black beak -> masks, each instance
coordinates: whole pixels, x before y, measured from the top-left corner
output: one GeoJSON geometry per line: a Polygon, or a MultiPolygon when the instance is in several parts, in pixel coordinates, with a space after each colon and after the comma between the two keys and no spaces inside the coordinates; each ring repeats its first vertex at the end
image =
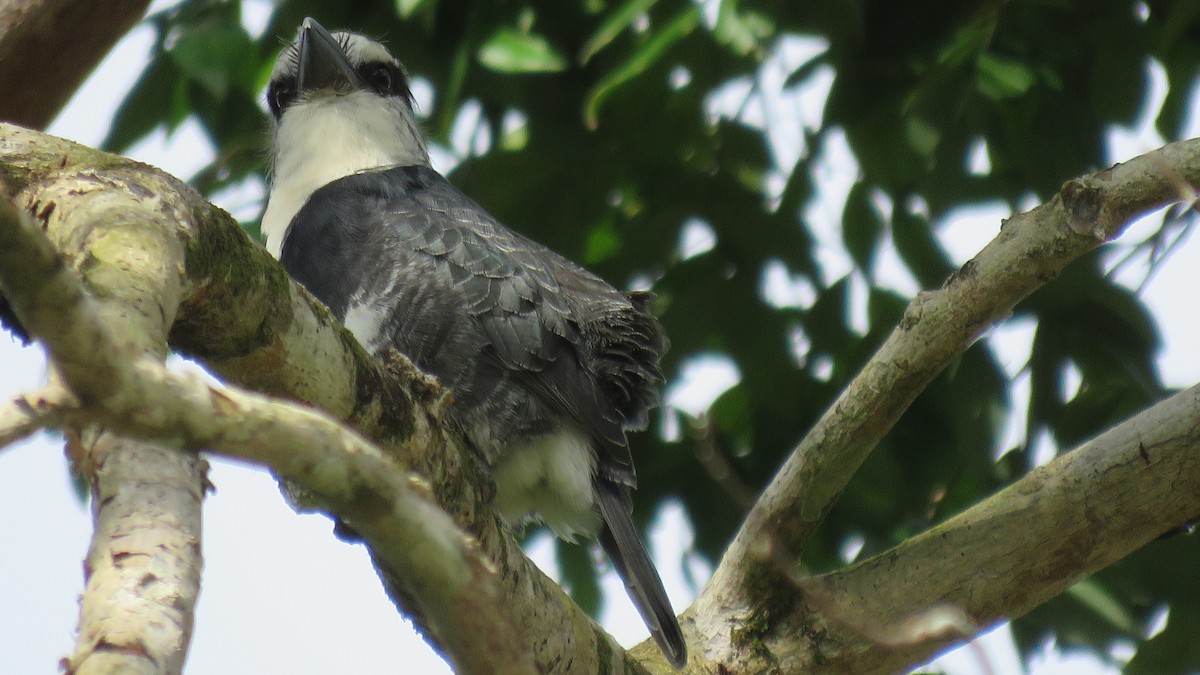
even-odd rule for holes
{"type": "Polygon", "coordinates": [[[301,26],[299,40],[299,70],[296,90],[303,92],[324,89],[332,89],[345,92],[351,91],[367,86],[350,63],[337,40],[315,20],[310,17],[304,20],[301,26]]]}

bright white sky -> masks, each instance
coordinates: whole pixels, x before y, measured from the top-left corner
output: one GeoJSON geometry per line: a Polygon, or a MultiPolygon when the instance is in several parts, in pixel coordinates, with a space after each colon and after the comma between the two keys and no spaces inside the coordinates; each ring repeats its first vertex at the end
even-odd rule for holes
{"type": "MultiPolygon", "coordinates": [[[[449,672],[390,606],[362,548],[337,542],[325,517],[295,515],[285,506],[272,479],[263,472],[214,461],[210,479],[218,489],[206,503],[204,539],[206,570],[189,665],[189,673],[331,673],[449,672]]],[[[84,504],[72,493],[60,441],[43,436],[0,453],[0,537],[9,546],[0,580],[0,648],[6,672],[53,673],[71,647],[91,518],[84,504]]],[[[1200,361],[1188,347],[1200,330],[1200,318],[1184,297],[1200,285],[1200,249],[1193,244],[1183,246],[1150,283],[1144,296],[1160,322],[1165,346],[1159,361],[1168,385],[1188,386],[1200,380],[1200,361]]],[[[51,133],[92,145],[98,144],[119,101],[140,72],[152,42],[151,29],[141,25],[117,46],[50,129],[51,133]]],[[[828,280],[852,273],[837,230],[837,218],[857,171],[843,141],[834,133],[818,168],[822,196],[805,211],[823,246],[820,258],[828,280]]],[[[819,70],[792,94],[774,93],[746,108],[746,121],[769,127],[780,162],[788,164],[803,151],[796,129],[819,125],[821,104],[834,74],[819,70]]],[[[711,570],[687,552],[692,534],[677,507],[666,507],[651,540],[675,608],[686,608],[711,570]]],[[[197,127],[187,123],[168,140],[160,134],[137,146],[129,155],[187,178],[207,162],[212,150],[197,127]]],[[[964,212],[939,233],[955,260],[963,263],[994,236],[1006,211],[1000,207],[964,212]]],[[[682,410],[698,411],[737,379],[737,372],[718,359],[693,364],[669,399],[682,410]]],[[[957,674],[1023,672],[1003,628],[977,648],[961,650],[942,663],[957,674]]],[[[37,348],[24,349],[0,335],[0,400],[41,383],[45,362],[37,348]]],[[[626,600],[619,580],[609,572],[604,582],[610,601],[602,623],[626,645],[645,639],[646,630],[626,600]]],[[[1018,385],[1018,396],[1027,396],[1028,378],[1017,375],[1029,355],[1030,325],[998,328],[988,338],[1018,385]]],[[[1119,162],[1162,144],[1148,122],[1133,130],[1115,130],[1110,137],[1110,159],[1119,162]]],[[[817,41],[789,42],[763,76],[762,91],[775,92],[787,71],[821,48],[817,41]]],[[[1092,660],[1064,657],[1051,648],[1036,659],[1030,672],[1108,673],[1092,660]]],[[[774,270],[766,292],[781,303],[809,304],[812,290],[774,270]]],[[[220,196],[219,203],[244,218],[255,214],[263,188],[253,184],[220,196]]],[[[917,290],[889,244],[879,278],[907,294],[917,290]]],[[[247,3],[246,24],[261,31],[272,5],[262,0],[247,3]]],[[[731,85],[725,97],[713,101],[714,114],[730,114],[727,103],[744,97],[749,82],[731,85]]],[[[553,545],[543,538],[532,547],[534,560],[553,575],[553,545]]],[[[693,251],[711,247],[703,223],[689,229],[687,245],[693,251]]],[[[466,118],[454,145],[461,154],[476,142],[466,118]]],[[[1152,114],[1161,103],[1165,78],[1155,69],[1156,88],[1146,109],[1152,114]]],[[[1147,223],[1124,237],[1126,242],[1139,240],[1155,226],[1147,223]]],[[[1200,135],[1195,104],[1189,134],[1200,135]]],[[[439,156],[443,167],[453,162],[453,150],[439,156]]],[[[1127,276],[1135,286],[1143,272],[1135,268],[1127,276]]],[[[1014,423],[1009,438],[1020,438],[1025,431],[1014,423]]],[[[971,165],[986,171],[985,153],[971,165]]]]}

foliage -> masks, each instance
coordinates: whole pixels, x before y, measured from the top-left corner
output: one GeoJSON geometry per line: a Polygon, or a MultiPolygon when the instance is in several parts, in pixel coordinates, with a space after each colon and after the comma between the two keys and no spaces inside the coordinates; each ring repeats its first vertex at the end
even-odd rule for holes
{"type": "MultiPolygon", "coordinates": [[[[1162,67],[1170,86],[1156,126],[1170,140],[1178,135],[1200,64],[1200,6],[1192,0],[1029,0],[910,3],[869,0],[696,4],[667,0],[451,3],[434,0],[340,3],[299,0],[280,3],[261,37],[245,31],[238,3],[191,0],[148,19],[159,34],[152,60],[116,117],[105,147],[119,152],[157,127],[172,129],[193,115],[218,147],[217,159],[191,181],[208,194],[264,171],[265,114],[259,100],[276,53],[304,16],[381,36],[434,94],[424,114],[427,131],[445,148],[464,111],[477,106],[490,143],[485,151],[461,158],[450,177],[501,220],[624,285],[652,283],[673,347],[665,367],[675,376],[698,356],[728,357],[741,377],[700,420],[686,420],[676,439],[648,432],[635,438],[641,481],[637,514],[647,521],[664,498],[680,499],[695,526],[698,553],[715,561],[743,515],[731,482],[757,492],[813,421],[895,325],[907,300],[881,279],[881,254],[890,246],[919,287],[935,287],[955,268],[937,233],[956,209],[998,201],[1012,207],[1052,195],[1064,180],[1105,165],[1104,138],[1111,125],[1132,123],[1147,97],[1151,59],[1162,67]],[[842,208],[818,177],[844,139],[859,169],[845,202],[839,231],[853,269],[836,274],[824,260],[809,206],[842,208]],[[754,121],[765,97],[792,95],[833,79],[820,120],[754,121]],[[763,282],[771,268],[805,289],[800,302],[773,302],[763,282]],[[816,56],[788,69],[782,85],[770,79],[798,38],[823,46],[816,56]],[[701,445],[722,455],[734,477],[718,483],[696,458],[701,445]],[[713,234],[712,248],[697,254],[680,249],[688,227],[713,234]],[[969,156],[984,152],[991,170],[969,170],[969,156]],[[792,140],[772,139],[783,128],[792,140]]],[[[1165,395],[1153,362],[1158,345],[1154,323],[1137,296],[1109,280],[1100,256],[1090,256],[1018,308],[1017,318],[1036,322],[1025,436],[1014,449],[1002,447],[1013,384],[984,342],[975,346],[925,392],[863,468],[804,555],[813,570],[837,566],[847,541],[861,539],[864,555],[878,552],[967,506],[1030,468],[1035,438],[1044,433],[1065,449],[1165,395]],[[1079,374],[1079,392],[1065,392],[1068,373],[1079,374]]],[[[1190,581],[1199,543],[1189,536],[1158,542],[1014,623],[1027,650],[1049,636],[1105,654],[1116,640],[1138,644],[1130,672],[1180,672],[1200,667],[1193,637],[1200,627],[1200,586],[1190,581]],[[1150,615],[1169,605],[1166,631],[1143,643],[1150,615]]],[[[599,596],[588,555],[563,545],[564,573],[584,606],[594,609],[599,596]]]]}

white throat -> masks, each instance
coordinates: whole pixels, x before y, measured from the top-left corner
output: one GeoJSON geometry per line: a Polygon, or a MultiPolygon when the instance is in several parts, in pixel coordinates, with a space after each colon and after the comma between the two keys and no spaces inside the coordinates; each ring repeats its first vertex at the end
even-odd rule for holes
{"type": "Polygon", "coordinates": [[[411,113],[400,99],[386,99],[367,90],[343,95],[325,96],[295,103],[285,111],[276,131],[273,148],[273,181],[261,227],[268,251],[279,259],[285,237],[294,217],[315,190],[338,179],[365,170],[394,165],[429,165],[428,153],[422,136],[411,113]]]}

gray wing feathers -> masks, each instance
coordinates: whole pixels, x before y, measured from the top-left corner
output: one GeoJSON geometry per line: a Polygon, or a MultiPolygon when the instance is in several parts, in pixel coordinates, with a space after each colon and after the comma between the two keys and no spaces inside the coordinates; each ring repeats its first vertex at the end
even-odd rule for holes
{"type": "Polygon", "coordinates": [[[405,222],[400,235],[407,245],[443,262],[438,271],[447,276],[503,365],[527,373],[531,387],[600,436],[621,465],[631,465],[626,451],[612,446],[625,446],[622,429],[644,427],[647,410],[657,403],[657,386],[663,381],[657,362],[666,349],[666,340],[648,308],[648,293],[622,294],[587,271],[502,226],[438,176],[423,190],[414,194],[411,205],[393,204],[393,213],[405,222]],[[569,359],[571,368],[551,368],[559,359],[569,359]],[[580,364],[588,377],[579,380],[580,364]]]}

